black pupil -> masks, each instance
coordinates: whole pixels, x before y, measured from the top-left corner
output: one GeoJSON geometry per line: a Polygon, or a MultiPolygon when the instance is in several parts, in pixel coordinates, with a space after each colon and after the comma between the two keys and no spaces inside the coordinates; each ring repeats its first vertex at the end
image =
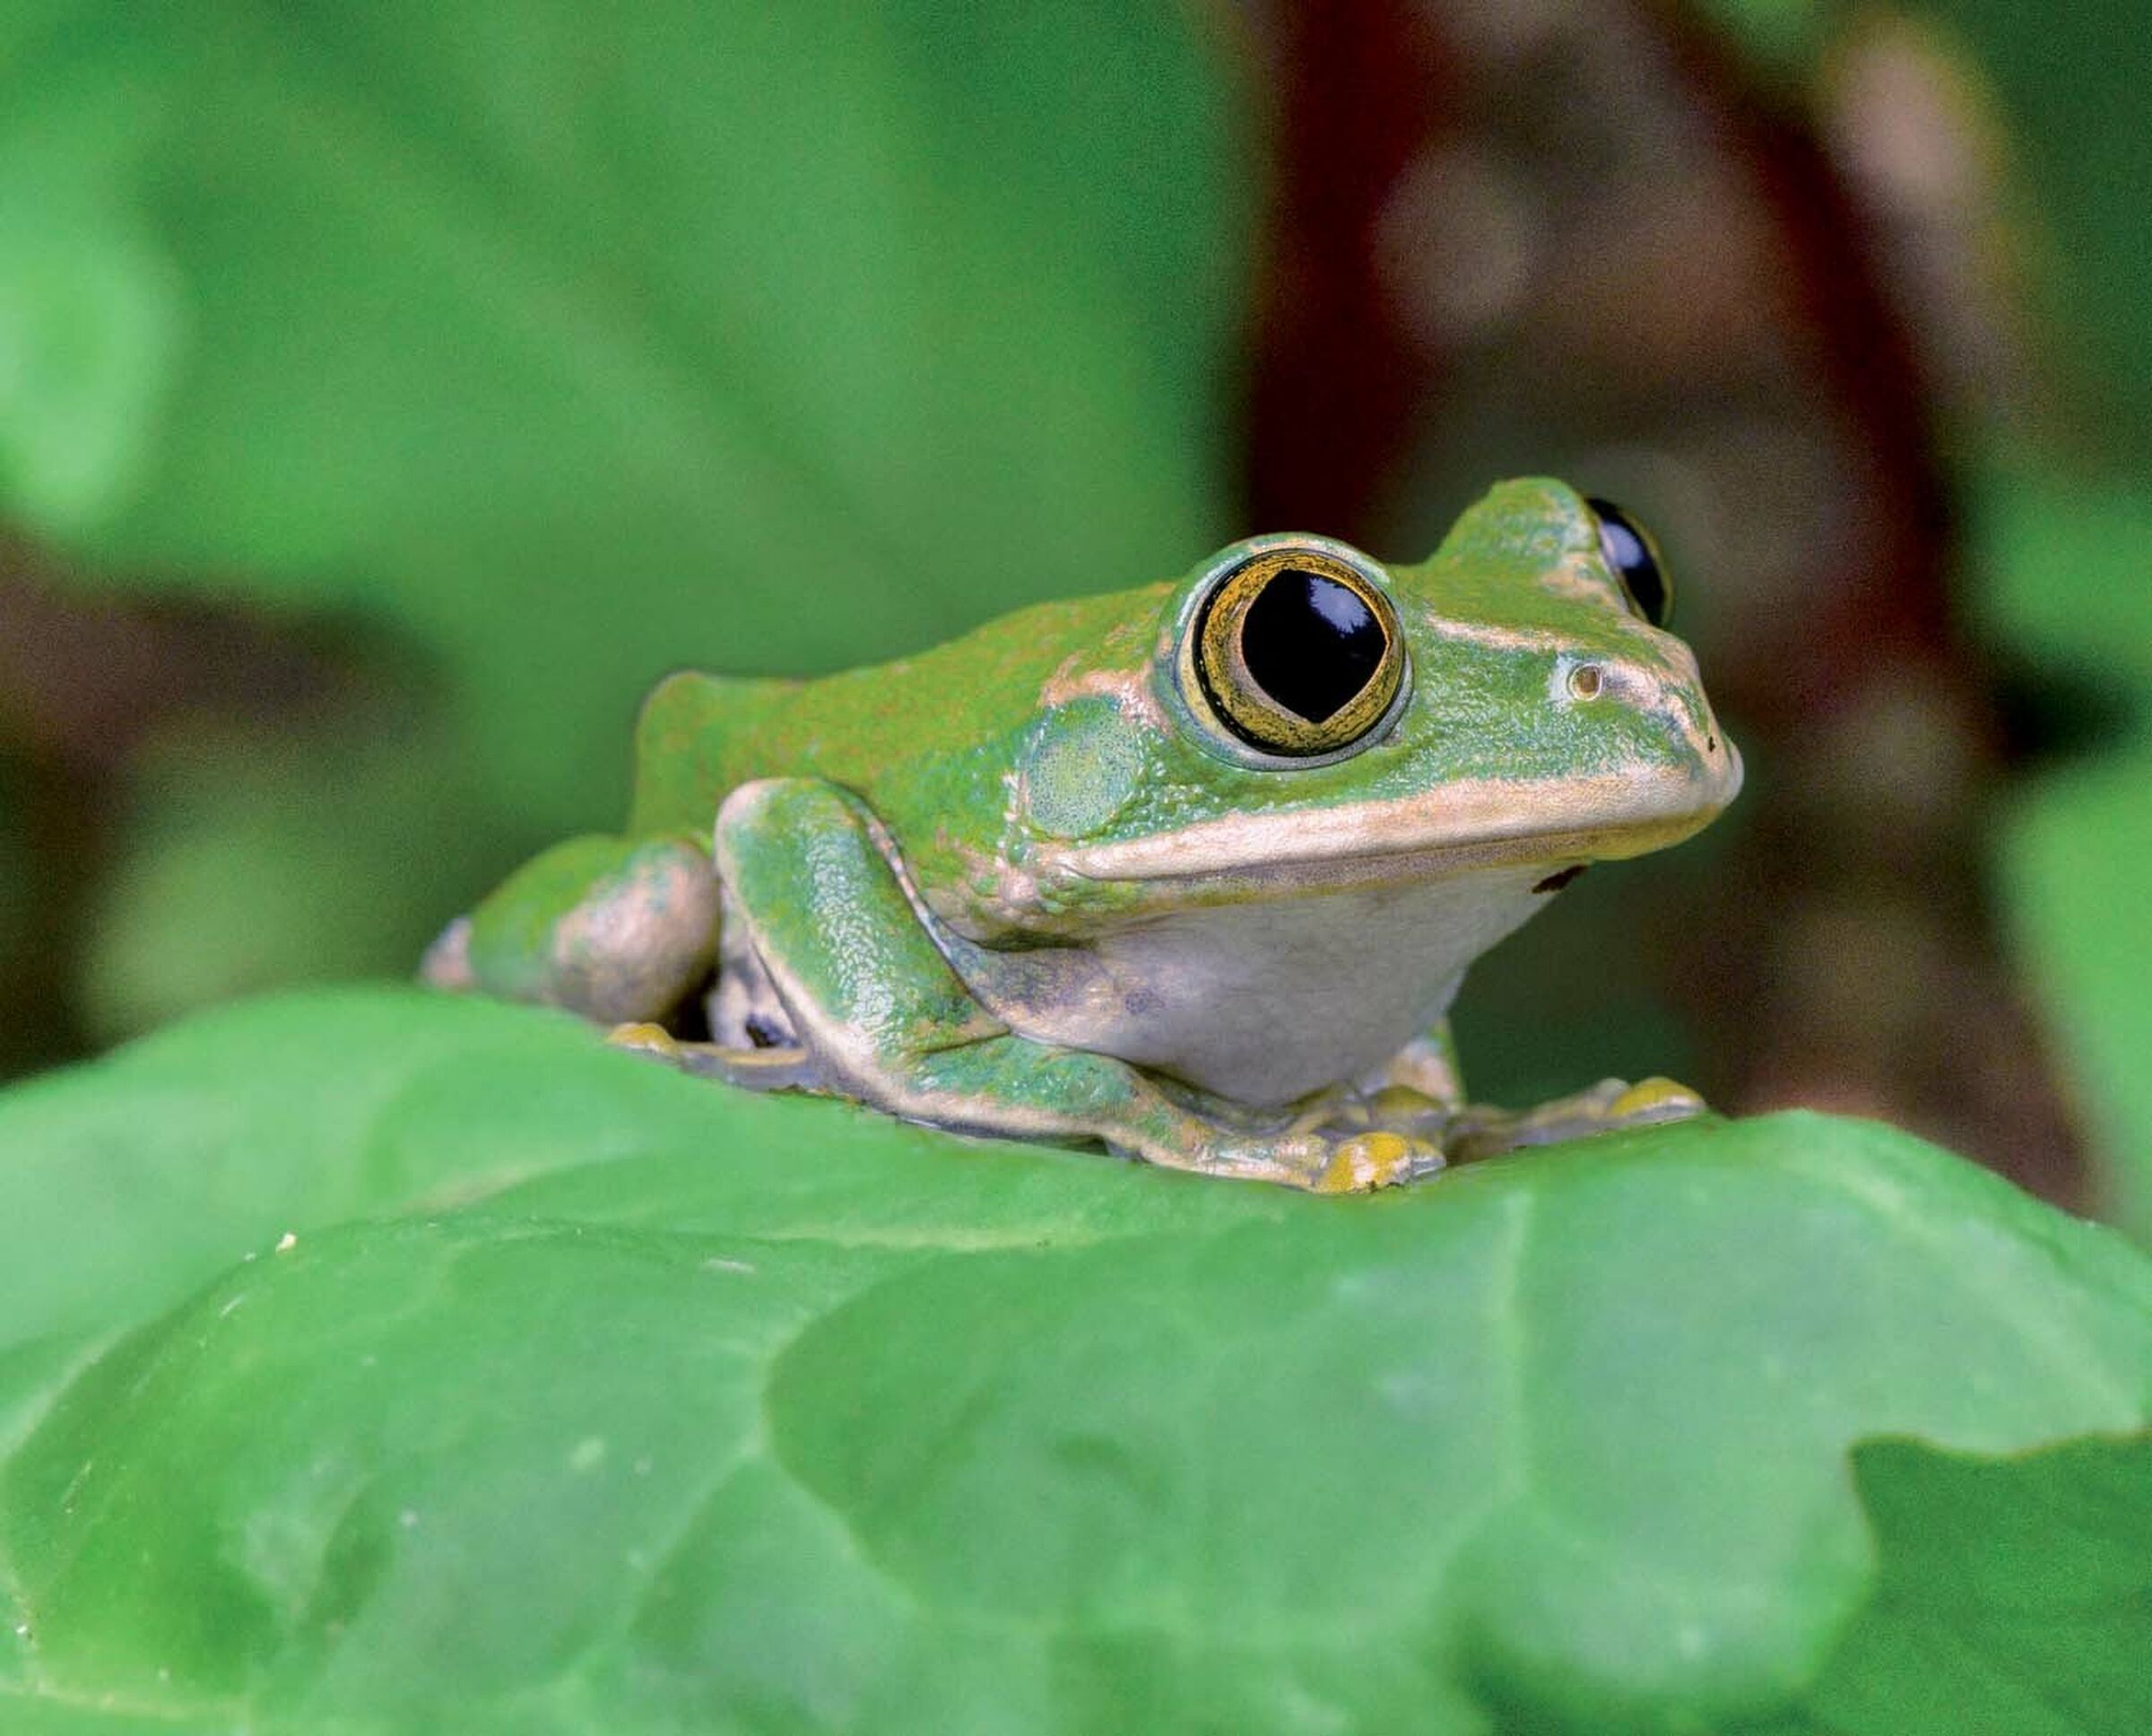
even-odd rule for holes
{"type": "Polygon", "coordinates": [[[1620,508],[1602,499],[1592,498],[1585,502],[1598,519],[1601,546],[1607,561],[1622,580],[1647,621],[1655,625],[1663,625],[1668,616],[1667,584],[1648,542],[1633,519],[1620,508]]]}
{"type": "Polygon", "coordinates": [[[1353,699],[1378,670],[1386,647],[1386,631],[1366,601],[1352,587],[1312,571],[1286,567],[1276,573],[1247,609],[1241,628],[1241,652],[1249,674],[1279,706],[1314,724],[1323,723],[1353,699]]]}

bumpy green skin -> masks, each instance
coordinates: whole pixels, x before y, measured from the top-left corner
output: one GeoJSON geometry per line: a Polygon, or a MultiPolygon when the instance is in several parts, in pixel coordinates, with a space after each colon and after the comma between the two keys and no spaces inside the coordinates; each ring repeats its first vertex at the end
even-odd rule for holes
{"type": "Polygon", "coordinates": [[[577,1006],[594,978],[617,990],[580,1009],[602,1018],[658,1020],[708,964],[714,937],[681,917],[683,853],[708,848],[725,896],[725,970],[783,1007],[773,1046],[675,1045],[647,1028],[630,1039],[718,1077],[837,1091],[916,1118],[1020,1136],[1099,1140],[1154,1162],[1329,1188],[1375,1185],[1435,1166],[1443,1126],[1486,1143],[1694,1107],[1685,1094],[1622,1098],[1617,1086],[1522,1120],[1472,1116],[1456,1100],[1439,1029],[1383,1078],[1341,1079],[1295,1114],[1255,1113],[1114,1056],[1019,1036],[979,999],[985,976],[1011,972],[1028,1007],[1076,1001],[1112,934],[1208,906],[1254,902],[1280,913],[1335,890],[1342,855],[1442,849],[1552,867],[1657,847],[1702,826],[1738,786],[1740,763],[1712,719],[1686,646],[1638,619],[1601,556],[1596,519],[1565,484],[1532,480],[1501,484],[1465,516],[1429,561],[1387,573],[1411,668],[1411,699],[1366,750],[1323,766],[1266,764],[1229,741],[1183,693],[1175,659],[1192,603],[1217,560],[1179,581],[1024,610],[920,655],[805,683],[679,673],[651,694],[638,731],[633,810],[623,838],[573,840],[506,883],[428,971],[438,981],[577,1006]],[[1563,684],[1580,663],[1615,672],[1607,695],[1585,703],[1563,684]],[[610,978],[590,954],[610,935],[638,956],[610,978]],[[669,896],[672,921],[637,923],[638,898],[669,896]],[[1185,852],[1202,872],[1159,872],[1185,852]]]}

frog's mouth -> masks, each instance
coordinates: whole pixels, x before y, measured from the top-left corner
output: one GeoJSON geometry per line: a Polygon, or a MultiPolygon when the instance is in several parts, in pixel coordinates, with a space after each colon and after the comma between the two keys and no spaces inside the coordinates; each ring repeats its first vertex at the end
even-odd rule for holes
{"type": "Polygon", "coordinates": [[[1682,841],[1709,823],[1737,794],[1742,778],[1740,754],[1726,742],[1704,779],[1684,771],[1627,772],[1558,780],[1485,780],[1441,786],[1413,797],[1319,809],[1283,809],[1228,815],[1165,834],[1068,849],[1041,866],[1087,881],[1181,886],[1201,898],[1254,894],[1284,883],[1306,889],[1401,883],[1518,864],[1562,864],[1636,856],[1682,841]]]}

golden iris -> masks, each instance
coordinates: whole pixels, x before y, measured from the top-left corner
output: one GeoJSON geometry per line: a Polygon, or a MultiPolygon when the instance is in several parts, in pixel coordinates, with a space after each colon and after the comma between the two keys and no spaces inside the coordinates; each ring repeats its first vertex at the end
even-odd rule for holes
{"type": "Polygon", "coordinates": [[[1286,548],[1254,556],[1220,579],[1205,600],[1183,649],[1184,690],[1200,692],[1220,724],[1237,739],[1264,751],[1297,759],[1334,754],[1367,734],[1385,716],[1402,681],[1404,659],[1394,608],[1383,590],[1349,565],[1313,550],[1286,548]]]}

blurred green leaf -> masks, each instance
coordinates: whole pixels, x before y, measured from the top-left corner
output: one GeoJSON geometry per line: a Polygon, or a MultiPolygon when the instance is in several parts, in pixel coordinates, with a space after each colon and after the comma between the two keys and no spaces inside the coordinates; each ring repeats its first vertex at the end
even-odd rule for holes
{"type": "Polygon", "coordinates": [[[1991,1460],[1943,1453],[1905,1440],[1864,1444],[1854,1452],[1855,1478],[1876,1533],[1880,1558],[1878,1593],[1843,1640],[1813,1700],[1827,1728],[1848,1736],[2139,1736],[2152,1726],[2152,1435],[2081,1441],[2016,1459],[1991,1460]]]}
{"type": "Polygon", "coordinates": [[[2093,1145],[2103,1211],[2144,1237],[2152,1237],[2152,1081],[2143,1060],[2152,1050],[2152,901],[2143,894],[2143,866],[2152,859],[2152,738],[2144,731],[2152,699],[2152,494],[2115,483],[2097,485],[2035,470],[1995,473],[1980,491],[1973,542],[1982,612],[1990,631],[2016,655],[2113,691],[2137,714],[2124,739],[2100,744],[2113,754],[2039,777],[2018,798],[2000,830],[2000,891],[2019,955],[2054,1027],[2093,1145]]]}
{"type": "Polygon", "coordinates": [[[487,782],[552,830],[598,814],[624,785],[624,724],[645,685],[681,664],[771,672],[833,667],[926,642],[1013,603],[1172,572],[1218,539],[1224,360],[1240,323],[1247,200],[1225,76],[1188,11],[1155,0],[1075,8],[644,0],[596,20],[565,1],[291,9],[227,0],[174,9],[80,0],[13,24],[0,137],[0,482],[6,508],[114,572],[382,613],[435,652],[450,672],[487,782]]]}
{"type": "Polygon", "coordinates": [[[1992,472],[1974,493],[1973,542],[1980,552],[1983,585],[1979,600],[1992,630],[2021,653],[2135,684],[2152,700],[2152,493],[2143,488],[2039,472],[1992,472]]]}
{"type": "Polygon", "coordinates": [[[81,533],[115,508],[152,462],[153,428],[175,367],[180,308],[169,263],[142,229],[95,206],[35,198],[19,187],[0,189],[0,228],[8,243],[0,252],[0,489],[22,517],[57,535],[81,533]]]}
{"type": "Polygon", "coordinates": [[[438,729],[407,723],[391,734],[298,735],[270,743],[232,728],[189,727],[169,733],[134,767],[131,850],[98,890],[78,994],[85,1022],[104,1039],[132,1035],[196,1006],[271,987],[414,971],[422,950],[473,887],[513,862],[492,808],[472,786],[438,729]]]}
{"type": "Polygon", "coordinates": [[[1933,13],[1963,36],[1983,74],[2000,95],[2025,194],[2022,203],[2045,293],[2046,330],[2059,352],[2073,360],[2085,393],[2100,409],[2117,446],[2152,455],[2152,356],[2143,340],[2148,270],[2152,270],[2152,210],[2142,192],[2152,178],[2152,127],[2148,127],[2138,18],[2104,6],[2031,8],[2009,0],[1939,0],[1933,13]]]}
{"type": "MultiPolygon", "coordinates": [[[[745,1097],[645,1065],[557,1016],[404,992],[349,992],[243,1004],[0,1100],[0,1559],[32,1634],[0,1673],[0,1691],[257,1730],[639,1731],[712,1728],[1703,1728],[1785,1712],[1878,1581],[1846,1452],[1883,1432],[1989,1454],[2145,1425],[2152,1399],[2152,1266],[2124,1245],[1891,1129],[1800,1115],[1616,1137],[1493,1163],[1375,1200],[1323,1201],[1136,1168],[1095,1156],[954,1140],[831,1102],[745,1097]]],[[[1885,1523],[1883,1587],[1900,1607],[1957,1559],[1947,1535],[1905,1552],[1885,1523]]]]}
{"type": "Polygon", "coordinates": [[[2104,1213],[2152,1240],[2152,898],[2146,894],[2146,871],[2152,859],[2152,741],[2140,740],[2131,751],[2107,762],[2045,778],[2020,801],[2002,838],[2002,881],[2009,919],[2027,969],[2062,1038],[2066,1072],[2079,1089],[2082,1111],[2099,1158],[2104,1213]]]}

